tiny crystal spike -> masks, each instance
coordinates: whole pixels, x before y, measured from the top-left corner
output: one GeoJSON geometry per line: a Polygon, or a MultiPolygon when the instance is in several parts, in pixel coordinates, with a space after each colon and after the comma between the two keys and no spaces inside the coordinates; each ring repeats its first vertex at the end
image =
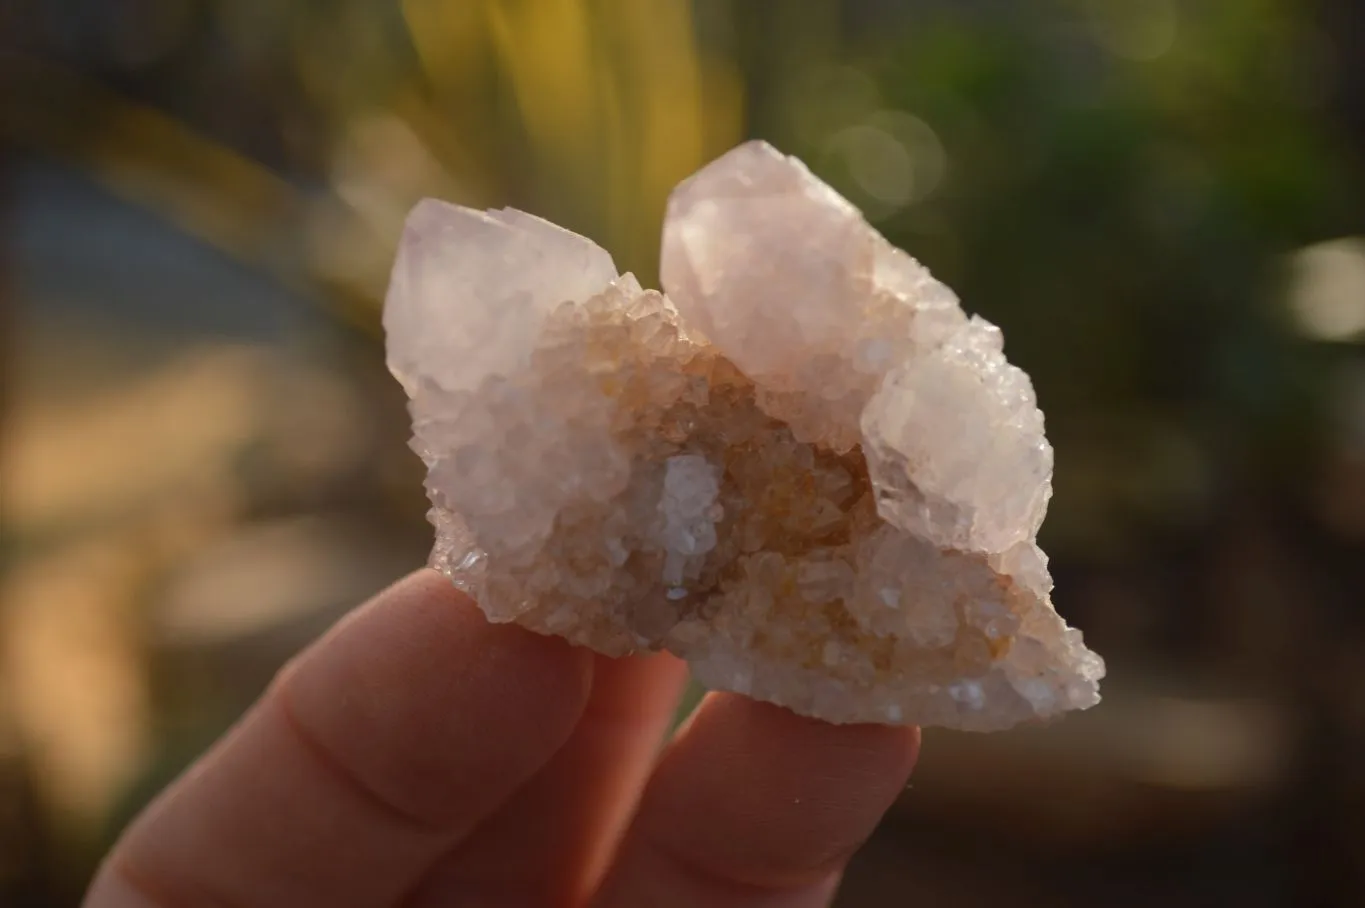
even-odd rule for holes
{"type": "Polygon", "coordinates": [[[416,206],[404,234],[385,307],[389,365],[411,397],[415,448],[425,461],[436,541],[431,563],[476,599],[492,621],[512,621],[610,655],[664,648],[687,660],[701,683],[780,704],[826,721],[934,725],[989,732],[1095,705],[1104,665],[1052,608],[1046,558],[1034,542],[1051,494],[1052,452],[1028,376],[1005,360],[1000,330],[963,312],[954,293],[873,230],[859,212],[798,161],[754,141],[728,153],[676,187],[663,231],[662,295],[617,272],[609,255],[590,241],[520,211],[478,212],[430,200],[416,206]]]}

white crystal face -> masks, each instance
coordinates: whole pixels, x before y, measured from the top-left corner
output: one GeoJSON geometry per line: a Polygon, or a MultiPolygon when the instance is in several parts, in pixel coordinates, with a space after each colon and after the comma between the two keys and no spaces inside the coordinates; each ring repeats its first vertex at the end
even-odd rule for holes
{"type": "Polygon", "coordinates": [[[384,311],[384,326],[390,339],[387,362],[411,397],[417,382],[424,381],[450,390],[475,388],[489,376],[510,374],[523,367],[539,336],[547,311],[558,302],[584,299],[603,290],[618,275],[610,255],[590,241],[540,219],[518,211],[479,212],[427,198],[409,214],[384,311]]]}
{"type": "Polygon", "coordinates": [[[975,317],[931,349],[892,368],[861,414],[864,443],[874,483],[880,489],[879,511],[889,521],[943,547],[991,553],[1003,551],[1018,542],[1035,538],[1051,495],[1052,451],[1043,434],[1043,421],[1027,375],[1005,361],[999,329],[975,317]]]}
{"type": "Polygon", "coordinates": [[[432,563],[475,598],[493,621],[512,621],[610,655],[664,648],[687,660],[702,684],[767,700],[827,721],[933,725],[987,731],[1094,705],[1104,664],[1054,612],[1045,557],[1034,542],[1051,490],[1052,454],[1028,376],[1005,361],[999,330],[978,318],[967,319],[954,294],[874,231],[856,209],[797,162],[762,143],[747,143],[708,166],[674,190],[664,230],[662,273],[666,296],[617,274],[609,256],[592,242],[520,212],[481,213],[427,200],[414,209],[403,239],[385,310],[390,366],[412,398],[415,448],[424,459],[437,536],[432,563]]]}

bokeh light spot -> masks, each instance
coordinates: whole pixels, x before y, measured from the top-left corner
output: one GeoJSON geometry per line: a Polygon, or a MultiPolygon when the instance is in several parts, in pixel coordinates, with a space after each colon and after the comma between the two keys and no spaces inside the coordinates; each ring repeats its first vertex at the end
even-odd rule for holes
{"type": "Polygon", "coordinates": [[[914,190],[914,163],[907,148],[886,131],[870,125],[856,125],[836,133],[830,144],[844,157],[851,177],[861,190],[876,200],[898,207],[908,203],[914,190]]]}
{"type": "Polygon", "coordinates": [[[868,214],[883,216],[927,197],[940,185],[944,174],[946,159],[942,144],[933,129],[921,119],[903,111],[879,110],[867,117],[865,121],[838,131],[827,141],[827,150],[842,159],[852,182],[865,197],[863,201],[873,203],[868,214]]]}
{"type": "Polygon", "coordinates": [[[1303,334],[1316,340],[1335,341],[1348,341],[1365,335],[1365,238],[1351,237],[1326,242],[1303,248],[1292,255],[1291,263],[1292,275],[1287,299],[1290,310],[1303,334]]]}

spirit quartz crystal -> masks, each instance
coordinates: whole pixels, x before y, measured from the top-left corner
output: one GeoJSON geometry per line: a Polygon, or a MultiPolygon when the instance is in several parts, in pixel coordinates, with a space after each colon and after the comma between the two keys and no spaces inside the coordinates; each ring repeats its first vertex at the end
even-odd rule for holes
{"type": "Polygon", "coordinates": [[[987,732],[1095,705],[1104,664],[1052,608],[1047,560],[1034,541],[1051,495],[1052,453],[1028,375],[1005,361],[1000,330],[964,313],[952,291],[872,229],[856,208],[791,158],[758,141],[737,147],[679,185],[670,198],[662,236],[662,293],[643,289],[594,242],[516,210],[480,212],[433,200],[420,202],[407,220],[384,311],[390,368],[410,396],[415,448],[425,462],[436,542],[431,562],[498,622],[515,622],[612,656],[661,648],[684,658],[702,685],[766,700],[826,721],[934,725],[987,732]]]}

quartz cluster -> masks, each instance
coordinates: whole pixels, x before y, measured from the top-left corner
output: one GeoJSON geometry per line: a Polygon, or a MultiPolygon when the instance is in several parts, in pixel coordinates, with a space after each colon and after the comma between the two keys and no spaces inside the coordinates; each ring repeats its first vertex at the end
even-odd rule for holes
{"type": "Polygon", "coordinates": [[[1004,360],[1000,330],[963,312],[954,294],[870,227],[857,209],[792,158],[754,141],[728,153],[676,187],[669,201],[662,246],[662,293],[644,289],[593,242],[518,210],[479,212],[432,200],[420,202],[408,219],[384,310],[389,366],[411,399],[415,448],[425,462],[436,540],[432,563],[476,599],[492,621],[518,623],[610,655],[663,648],[685,659],[701,684],[766,700],[827,721],[935,725],[986,732],[1096,704],[1103,663],[1052,609],[1046,558],[1034,542],[1051,494],[1052,454],[1028,376],[1004,360]]]}

